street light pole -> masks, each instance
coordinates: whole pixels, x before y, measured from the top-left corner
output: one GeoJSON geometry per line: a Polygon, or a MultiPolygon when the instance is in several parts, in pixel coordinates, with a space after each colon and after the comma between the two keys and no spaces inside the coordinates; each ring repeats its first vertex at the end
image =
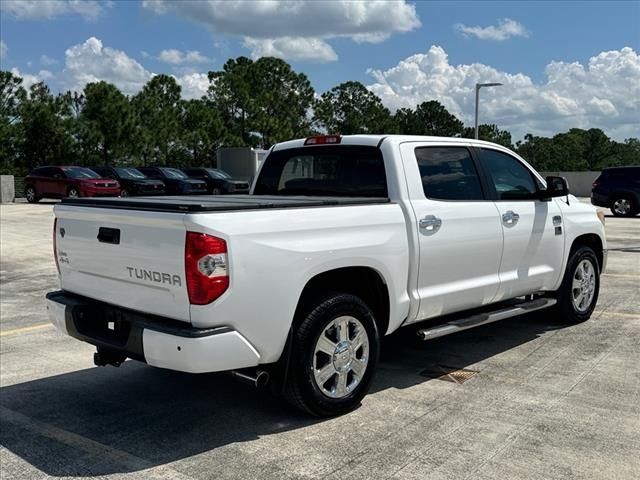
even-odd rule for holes
{"type": "Polygon", "coordinates": [[[504,84],[500,83],[476,83],[475,86],[475,139],[478,139],[479,135],[479,124],[478,120],[479,114],[478,116],[479,108],[479,92],[480,88],[485,87],[500,86],[504,84]]]}

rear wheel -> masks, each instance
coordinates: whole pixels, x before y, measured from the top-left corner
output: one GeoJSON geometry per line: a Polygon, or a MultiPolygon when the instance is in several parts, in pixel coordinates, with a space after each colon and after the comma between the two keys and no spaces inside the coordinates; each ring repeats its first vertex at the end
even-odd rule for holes
{"type": "Polygon", "coordinates": [[[212,195],[220,195],[222,194],[222,190],[220,188],[216,187],[215,186],[212,190],[212,195]]]}
{"type": "Polygon", "coordinates": [[[123,197],[129,197],[130,195],[130,194],[127,189],[123,188],[121,191],[120,196],[123,197]]]}
{"type": "Polygon", "coordinates": [[[616,216],[625,217],[634,216],[636,213],[636,208],[631,198],[626,196],[617,196],[612,203],[611,212],[616,216]]]}
{"type": "Polygon", "coordinates": [[[81,195],[80,194],[79,190],[75,187],[70,187],[72,188],[69,188],[67,195],[70,198],[77,198],[81,195]]]}
{"type": "Polygon", "coordinates": [[[558,302],[555,310],[563,323],[579,323],[589,319],[597,303],[600,283],[598,262],[594,251],[590,247],[582,246],[574,251],[568,262],[562,284],[556,295],[558,302]]]}
{"type": "Polygon", "coordinates": [[[368,391],[377,365],[379,353],[379,336],[375,319],[371,310],[360,298],[349,294],[330,294],[312,304],[294,333],[288,379],[285,389],[285,397],[294,406],[314,415],[321,416],[331,416],[343,414],[356,408],[368,391]]]}
{"type": "Polygon", "coordinates": [[[39,197],[37,195],[35,188],[32,186],[27,186],[25,189],[25,196],[28,203],[36,203],[39,201],[39,197]]]}

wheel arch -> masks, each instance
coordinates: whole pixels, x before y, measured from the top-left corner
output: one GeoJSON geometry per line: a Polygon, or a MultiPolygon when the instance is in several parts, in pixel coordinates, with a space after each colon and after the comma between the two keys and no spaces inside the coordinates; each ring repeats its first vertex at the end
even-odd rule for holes
{"type": "Polygon", "coordinates": [[[372,310],[381,336],[385,334],[389,326],[390,312],[390,299],[388,286],[382,274],[373,268],[366,266],[353,266],[333,269],[317,274],[306,283],[299,297],[292,326],[295,327],[301,320],[307,305],[324,292],[350,293],[362,299],[372,310]]]}
{"type": "Polygon", "coordinates": [[[569,252],[568,259],[572,256],[575,251],[582,246],[590,247],[595,252],[600,272],[602,272],[604,265],[604,257],[603,242],[599,235],[594,233],[588,233],[577,236],[573,241],[569,252]]]}
{"type": "Polygon", "coordinates": [[[609,202],[613,208],[613,203],[616,199],[621,198],[627,198],[631,200],[633,208],[640,208],[640,193],[637,193],[630,190],[622,189],[624,190],[613,190],[609,195],[609,202]]]}

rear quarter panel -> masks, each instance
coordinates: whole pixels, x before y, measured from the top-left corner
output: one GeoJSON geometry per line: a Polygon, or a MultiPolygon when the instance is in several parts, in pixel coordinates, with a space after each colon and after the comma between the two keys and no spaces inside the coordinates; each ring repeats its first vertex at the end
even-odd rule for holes
{"type": "Polygon", "coordinates": [[[301,293],[308,281],[318,274],[341,267],[362,266],[369,267],[378,272],[387,284],[390,298],[390,331],[405,319],[409,308],[407,289],[409,250],[404,217],[398,204],[377,204],[370,205],[255,211],[185,215],[185,225],[187,230],[204,232],[225,239],[228,245],[230,287],[226,293],[212,304],[205,306],[191,305],[191,318],[193,325],[198,327],[227,325],[237,330],[248,339],[259,352],[263,363],[276,361],[283,350],[301,293]]]}

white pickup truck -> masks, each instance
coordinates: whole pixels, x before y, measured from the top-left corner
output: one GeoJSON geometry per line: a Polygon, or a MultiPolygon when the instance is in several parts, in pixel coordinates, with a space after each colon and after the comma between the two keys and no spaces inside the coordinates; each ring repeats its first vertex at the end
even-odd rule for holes
{"type": "Polygon", "coordinates": [[[283,142],[272,147],[253,183],[250,195],[100,199],[66,199],[55,206],[54,250],[62,290],[47,294],[49,319],[66,334],[97,346],[96,365],[118,365],[129,357],[157,367],[187,372],[231,371],[260,385],[267,382],[295,406],[318,416],[338,415],[357,406],[368,390],[378,361],[381,337],[420,321],[419,333],[426,340],[551,306],[558,322],[587,321],[594,309],[607,254],[603,220],[592,206],[576,200],[561,177],[543,178],[520,157],[502,146],[468,139],[385,135],[323,136],[283,142]]]}

